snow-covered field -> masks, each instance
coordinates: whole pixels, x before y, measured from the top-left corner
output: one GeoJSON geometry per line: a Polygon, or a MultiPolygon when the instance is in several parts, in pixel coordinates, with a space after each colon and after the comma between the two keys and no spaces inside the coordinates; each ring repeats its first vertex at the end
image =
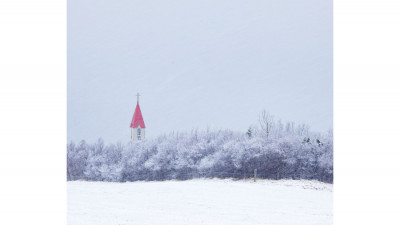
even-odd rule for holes
{"type": "Polygon", "coordinates": [[[237,224],[243,225],[248,224],[254,225],[263,224],[287,224],[294,225],[333,224],[333,218],[332,185],[313,181],[301,181],[283,180],[279,181],[259,180],[255,183],[249,180],[245,181],[199,179],[186,181],[132,182],[127,183],[95,182],[78,181],[68,182],[68,225],[76,225],[105,224],[109,225],[168,224],[178,225],[183,224],[193,225],[200,224],[232,225],[237,224]]]}

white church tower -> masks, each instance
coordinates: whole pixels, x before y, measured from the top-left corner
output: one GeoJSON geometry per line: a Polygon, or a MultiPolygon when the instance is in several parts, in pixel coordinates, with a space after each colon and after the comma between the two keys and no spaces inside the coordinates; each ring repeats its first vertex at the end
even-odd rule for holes
{"type": "Polygon", "coordinates": [[[139,92],[137,95],[137,103],[130,126],[131,132],[131,140],[134,141],[141,140],[145,138],[145,125],[140,108],[139,103],[139,92]]]}

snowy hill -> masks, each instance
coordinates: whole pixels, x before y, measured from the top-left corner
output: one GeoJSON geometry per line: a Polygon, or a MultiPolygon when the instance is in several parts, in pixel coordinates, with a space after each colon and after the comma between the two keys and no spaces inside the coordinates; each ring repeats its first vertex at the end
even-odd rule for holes
{"type": "Polygon", "coordinates": [[[186,224],[195,225],[199,224],[218,225],[252,225],[271,224],[288,225],[333,224],[333,218],[332,185],[313,181],[302,181],[282,180],[278,181],[260,180],[255,183],[249,180],[245,181],[217,180],[192,180],[186,181],[147,182],[117,183],[92,182],[78,181],[68,182],[68,225],[115,225],[142,224],[152,225],[159,224],[186,224]]]}
{"type": "Polygon", "coordinates": [[[245,132],[250,125],[257,123],[259,113],[263,108],[282,120],[308,124],[315,131],[325,131],[332,127],[332,1],[298,1],[294,0],[278,1],[224,1],[104,1],[92,0],[80,1],[70,0],[68,4],[68,140],[85,140],[92,142],[101,136],[106,142],[127,141],[130,137],[129,126],[136,103],[136,93],[141,92],[141,105],[144,119],[148,128],[146,132],[147,137],[153,137],[175,130],[190,130],[194,128],[219,128],[245,132]]]}

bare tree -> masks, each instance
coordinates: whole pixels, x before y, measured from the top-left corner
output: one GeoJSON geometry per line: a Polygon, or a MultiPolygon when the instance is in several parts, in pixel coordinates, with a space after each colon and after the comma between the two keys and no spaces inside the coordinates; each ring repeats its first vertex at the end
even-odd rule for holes
{"type": "Polygon", "coordinates": [[[260,114],[259,118],[259,122],[262,130],[266,135],[268,137],[270,136],[271,130],[273,126],[274,122],[273,121],[273,116],[270,114],[264,109],[260,114]]]}
{"type": "Polygon", "coordinates": [[[297,134],[301,136],[302,135],[309,135],[309,131],[310,129],[308,125],[304,124],[301,124],[297,125],[297,131],[296,129],[297,134]]]}

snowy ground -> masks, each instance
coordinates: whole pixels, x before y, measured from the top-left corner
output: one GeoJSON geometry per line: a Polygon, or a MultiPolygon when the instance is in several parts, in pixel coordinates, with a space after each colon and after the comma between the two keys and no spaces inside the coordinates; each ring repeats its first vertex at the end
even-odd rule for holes
{"type": "Polygon", "coordinates": [[[202,224],[231,225],[238,224],[242,225],[247,224],[255,225],[262,224],[287,224],[294,225],[333,224],[333,218],[332,185],[313,181],[293,181],[289,180],[277,181],[260,180],[255,183],[250,181],[214,180],[200,180],[180,181],[146,182],[115,183],[78,181],[68,182],[68,224],[73,225],[108,224],[106,225],[171,224],[175,225],[186,224],[193,225],[202,224]]]}

